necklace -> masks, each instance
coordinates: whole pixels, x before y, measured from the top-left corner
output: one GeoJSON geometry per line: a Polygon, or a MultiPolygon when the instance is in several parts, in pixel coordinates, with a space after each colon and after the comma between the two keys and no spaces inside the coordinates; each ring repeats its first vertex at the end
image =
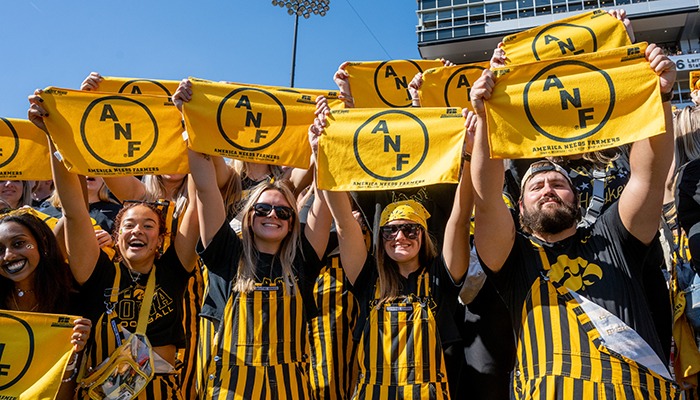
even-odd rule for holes
{"type": "Polygon", "coordinates": [[[26,293],[32,293],[34,292],[33,288],[32,290],[24,290],[20,288],[15,288],[19,297],[23,297],[26,293]]]}
{"type": "MultiPolygon", "coordinates": [[[[13,292],[12,296],[13,302],[17,310],[17,311],[21,311],[17,301],[16,297],[13,292]]],[[[39,304],[38,302],[29,310],[27,311],[31,312],[36,311],[38,308],[39,304]]],[[[30,291],[33,292],[33,291],[34,290],[30,291]]],[[[26,292],[31,292],[29,291],[28,291],[26,292]]]]}
{"type": "Polygon", "coordinates": [[[133,283],[138,284],[138,282],[142,274],[141,273],[136,271],[132,271],[132,269],[127,267],[127,269],[131,278],[133,283]]]}

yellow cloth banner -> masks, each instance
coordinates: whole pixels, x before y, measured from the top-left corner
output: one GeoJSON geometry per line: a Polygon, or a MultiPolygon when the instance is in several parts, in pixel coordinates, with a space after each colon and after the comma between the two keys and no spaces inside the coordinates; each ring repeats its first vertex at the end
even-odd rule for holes
{"type": "Polygon", "coordinates": [[[340,108],[344,108],[344,102],[338,98],[339,92],[336,90],[312,89],[304,88],[293,88],[278,86],[272,86],[266,85],[231,82],[226,82],[229,84],[245,87],[259,88],[274,91],[278,91],[306,95],[306,100],[310,100],[315,101],[318,96],[323,96],[327,99],[329,107],[333,109],[340,108]]]}
{"type": "Polygon", "coordinates": [[[198,152],[254,162],[277,165],[284,165],[304,169],[308,168],[311,151],[308,141],[308,128],[315,118],[315,100],[306,95],[207,81],[190,77],[192,84],[192,99],[183,107],[190,148],[198,152]]]}
{"type": "Polygon", "coordinates": [[[442,66],[442,62],[438,60],[389,60],[391,61],[359,62],[351,62],[345,67],[349,77],[349,82],[356,108],[410,107],[411,97],[408,89],[408,85],[416,74],[425,70],[442,66]]]}
{"type": "Polygon", "coordinates": [[[72,346],[70,342],[74,320],[79,317],[66,315],[46,314],[1,310],[0,315],[0,399],[53,399],[57,393],[65,369],[72,353],[72,346]]]}
{"type": "Polygon", "coordinates": [[[439,183],[456,183],[458,179],[465,129],[461,110],[454,108],[414,108],[405,110],[389,109],[354,109],[332,110],[325,132],[320,138],[318,157],[318,185],[322,190],[365,191],[415,187],[439,183]]]}
{"type": "Polygon", "coordinates": [[[503,49],[507,57],[506,64],[519,64],[558,58],[603,50],[607,50],[630,45],[631,42],[623,23],[605,11],[598,9],[543,25],[521,32],[507,36],[503,38],[503,49]]]}
{"type": "Polygon", "coordinates": [[[689,74],[689,87],[691,92],[694,90],[699,90],[700,88],[700,71],[690,71],[689,74]]]}
{"type": "Polygon", "coordinates": [[[489,62],[481,62],[472,64],[433,68],[426,70],[423,74],[423,83],[420,91],[421,107],[454,107],[467,108],[473,111],[469,98],[469,94],[471,86],[481,75],[483,70],[490,67],[489,62]]]}
{"type": "Polygon", "coordinates": [[[0,118],[0,180],[48,180],[52,179],[49,156],[49,148],[46,134],[28,120],[0,118]]]}
{"type": "Polygon", "coordinates": [[[102,176],[188,173],[187,148],[182,136],[181,116],[176,107],[162,96],[119,94],[52,88],[47,88],[42,96],[49,115],[45,122],[55,146],[59,151],[67,168],[73,172],[85,175],[102,176]]]}
{"type": "Polygon", "coordinates": [[[103,92],[131,94],[144,94],[160,96],[166,96],[170,98],[178,88],[180,81],[172,80],[161,80],[138,78],[130,78],[105,76],[99,84],[98,91],[103,92]]]}
{"type": "Polygon", "coordinates": [[[503,158],[530,158],[574,154],[611,148],[665,132],[664,114],[660,96],[659,80],[644,57],[646,42],[604,52],[585,54],[564,59],[517,65],[496,69],[496,83],[490,100],[486,101],[488,129],[492,157],[503,158]]]}

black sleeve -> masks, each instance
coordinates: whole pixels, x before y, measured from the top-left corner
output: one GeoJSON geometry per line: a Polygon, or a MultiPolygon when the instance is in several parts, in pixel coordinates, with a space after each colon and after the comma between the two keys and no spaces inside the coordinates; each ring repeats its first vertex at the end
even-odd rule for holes
{"type": "Polygon", "coordinates": [[[700,160],[694,160],[687,164],[683,169],[678,179],[677,211],[679,223],[686,233],[690,232],[691,227],[700,221],[700,160]]]}
{"type": "MultiPolygon", "coordinates": [[[[634,270],[628,272],[632,275],[637,276],[641,275],[645,259],[651,248],[651,246],[643,243],[627,230],[621,220],[619,212],[619,202],[615,202],[605,211],[592,227],[592,235],[595,236],[601,231],[604,237],[609,237],[612,243],[621,248],[628,262],[613,262],[612,264],[617,267],[628,265],[634,270]]],[[[658,231],[657,236],[653,240],[658,242],[658,231]]]]}
{"type": "Polygon", "coordinates": [[[456,301],[457,298],[461,289],[464,278],[458,283],[454,281],[446,265],[446,263],[442,254],[435,258],[431,266],[431,273],[434,277],[433,282],[434,288],[432,296],[438,304],[444,298],[456,301]]]}
{"type": "Polygon", "coordinates": [[[196,250],[204,262],[207,267],[208,273],[218,275],[230,281],[233,276],[233,270],[232,266],[236,264],[242,253],[242,242],[226,221],[217,232],[209,245],[205,248],[201,240],[198,241],[196,250]]]}
{"type": "Polygon", "coordinates": [[[97,322],[101,314],[106,311],[104,303],[109,294],[108,291],[112,287],[116,273],[114,265],[107,254],[101,251],[98,260],[92,273],[86,282],[81,285],[79,289],[79,303],[78,308],[80,313],[92,321],[94,327],[97,322]]]}
{"type": "Polygon", "coordinates": [[[208,283],[208,292],[201,309],[201,315],[218,321],[222,320],[225,305],[231,290],[231,283],[236,272],[238,262],[242,253],[242,242],[231,228],[228,223],[225,222],[205,249],[200,239],[196,249],[207,269],[208,283]]]}

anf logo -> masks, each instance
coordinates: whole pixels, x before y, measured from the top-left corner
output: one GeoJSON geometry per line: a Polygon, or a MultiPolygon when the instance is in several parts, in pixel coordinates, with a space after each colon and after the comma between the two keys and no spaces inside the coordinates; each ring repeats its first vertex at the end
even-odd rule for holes
{"type": "Polygon", "coordinates": [[[448,107],[452,107],[463,106],[469,103],[471,84],[480,77],[484,68],[477,66],[466,66],[456,70],[447,80],[444,91],[444,96],[445,102],[448,107]]]}
{"type": "Polygon", "coordinates": [[[532,43],[532,51],[536,60],[556,58],[584,53],[591,53],[597,51],[597,38],[593,30],[589,27],[566,23],[558,23],[550,26],[542,30],[535,38],[532,43]]]}
{"type": "Polygon", "coordinates": [[[136,79],[125,82],[119,89],[117,93],[134,94],[146,94],[162,96],[165,95],[170,103],[172,94],[165,85],[160,82],[146,79],[136,79]]]}
{"type": "Polygon", "coordinates": [[[429,145],[428,130],[421,120],[407,112],[399,110],[387,110],[376,114],[370,118],[358,128],[354,135],[353,144],[355,156],[361,168],[369,175],[379,180],[390,181],[400,180],[414,173],[421,165],[427,156],[429,145]]]}
{"type": "Polygon", "coordinates": [[[98,160],[106,165],[114,167],[127,167],[135,165],[147,158],[156,146],[158,139],[158,126],[155,118],[147,106],[137,100],[121,96],[107,96],[93,101],[86,109],[81,120],[80,133],[84,144],[89,153],[98,160]]]}
{"type": "Polygon", "coordinates": [[[241,88],[235,90],[225,97],[220,104],[217,113],[217,122],[220,133],[226,141],[239,150],[252,151],[258,151],[266,148],[278,140],[282,135],[286,126],[286,111],[282,103],[272,93],[256,88],[241,88]]]}
{"type": "Polygon", "coordinates": [[[0,118],[0,168],[10,164],[15,158],[19,150],[19,138],[17,133],[11,122],[4,118],[0,118]]]}
{"type": "Polygon", "coordinates": [[[9,337],[3,337],[0,341],[0,392],[11,387],[22,379],[30,367],[34,355],[35,347],[35,341],[34,334],[30,326],[26,321],[9,314],[0,313],[0,324],[5,332],[13,332],[9,337]]]}
{"type": "Polygon", "coordinates": [[[375,71],[374,76],[374,81],[375,89],[381,100],[387,105],[391,107],[406,107],[411,105],[411,96],[408,90],[408,85],[415,75],[417,73],[422,71],[418,64],[410,60],[398,61],[395,60],[382,62],[375,71]]]}
{"type": "Polygon", "coordinates": [[[524,92],[524,107],[528,120],[537,131],[548,138],[560,142],[569,142],[579,140],[590,136],[602,129],[609,119],[615,104],[615,90],[611,77],[605,72],[592,65],[577,60],[567,60],[554,63],[542,69],[526,84],[524,92]],[[597,105],[591,104],[594,99],[597,105]]]}

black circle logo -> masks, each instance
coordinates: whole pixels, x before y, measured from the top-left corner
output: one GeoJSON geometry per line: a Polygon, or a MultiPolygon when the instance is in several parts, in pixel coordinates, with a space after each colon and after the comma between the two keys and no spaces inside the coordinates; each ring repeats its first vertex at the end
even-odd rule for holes
{"type": "Polygon", "coordinates": [[[408,89],[408,85],[416,73],[423,72],[419,65],[415,62],[411,60],[393,60],[382,62],[376,69],[374,75],[374,84],[376,92],[382,101],[387,105],[391,107],[407,107],[411,105],[411,98],[408,89]],[[404,64],[406,62],[410,63],[408,65],[404,64]]]}
{"type": "Polygon", "coordinates": [[[152,153],[156,146],[159,134],[157,120],[146,105],[134,99],[122,96],[107,96],[92,101],[85,110],[80,125],[80,132],[83,143],[90,154],[99,161],[111,167],[130,167],[143,161],[152,153]],[[103,134],[106,130],[110,134],[103,134]]]}
{"type": "Polygon", "coordinates": [[[485,68],[480,66],[475,66],[471,65],[462,67],[454,71],[447,80],[444,91],[444,96],[445,102],[448,107],[463,107],[467,104],[469,104],[469,91],[474,80],[478,79],[485,68]],[[456,90],[451,90],[453,83],[456,90]],[[471,74],[477,74],[474,76],[471,74]]]}
{"type": "Polygon", "coordinates": [[[400,110],[387,110],[378,113],[367,119],[356,131],[353,138],[353,147],[356,160],[362,169],[369,175],[377,179],[385,181],[396,181],[411,175],[419,168],[426,159],[429,147],[429,137],[427,128],[419,118],[408,112],[400,110]]]}
{"type": "Polygon", "coordinates": [[[615,88],[611,78],[608,73],[590,64],[575,60],[564,60],[548,65],[542,69],[526,84],[523,95],[523,102],[526,115],[531,125],[540,133],[550,139],[560,142],[571,142],[589,137],[602,129],[608,121],[614,109],[616,98],[615,88]],[[602,104],[603,100],[607,100],[607,107],[592,107],[585,104],[585,99],[597,99],[595,103],[602,104]],[[551,127],[563,127],[570,127],[569,132],[575,132],[572,136],[561,136],[561,129],[555,130],[551,127]],[[583,87],[580,83],[585,73],[587,84],[583,87]],[[555,73],[557,68],[562,71],[561,77],[555,73]]]}
{"type": "Polygon", "coordinates": [[[283,134],[286,128],[287,112],[284,106],[276,96],[263,89],[246,87],[235,89],[224,98],[219,105],[217,112],[217,124],[220,133],[225,140],[237,149],[247,151],[260,151],[275,143],[283,134]]]}
{"type": "MultiPolygon", "coordinates": [[[[0,374],[0,391],[4,390],[11,387],[24,377],[28,370],[32,362],[35,349],[35,337],[30,325],[25,321],[15,316],[5,313],[0,313],[0,319],[3,325],[7,327],[6,329],[12,329],[13,334],[11,343],[12,351],[16,356],[17,364],[13,359],[13,364],[9,370],[3,370],[8,374],[0,374]]],[[[8,348],[3,351],[7,352],[8,348]]]]}
{"type": "Polygon", "coordinates": [[[118,93],[138,94],[165,95],[170,99],[172,95],[165,85],[157,81],[145,79],[134,79],[126,82],[119,88],[118,93]]]}
{"type": "Polygon", "coordinates": [[[0,124],[0,168],[4,167],[12,162],[18,154],[20,143],[18,135],[14,127],[10,121],[1,117],[0,118],[4,124],[0,124]]]}
{"type": "Polygon", "coordinates": [[[555,23],[545,28],[540,32],[536,36],[532,43],[532,51],[536,60],[540,61],[542,56],[546,59],[583,53],[591,53],[597,51],[597,38],[594,32],[590,27],[567,23],[555,23]]]}

